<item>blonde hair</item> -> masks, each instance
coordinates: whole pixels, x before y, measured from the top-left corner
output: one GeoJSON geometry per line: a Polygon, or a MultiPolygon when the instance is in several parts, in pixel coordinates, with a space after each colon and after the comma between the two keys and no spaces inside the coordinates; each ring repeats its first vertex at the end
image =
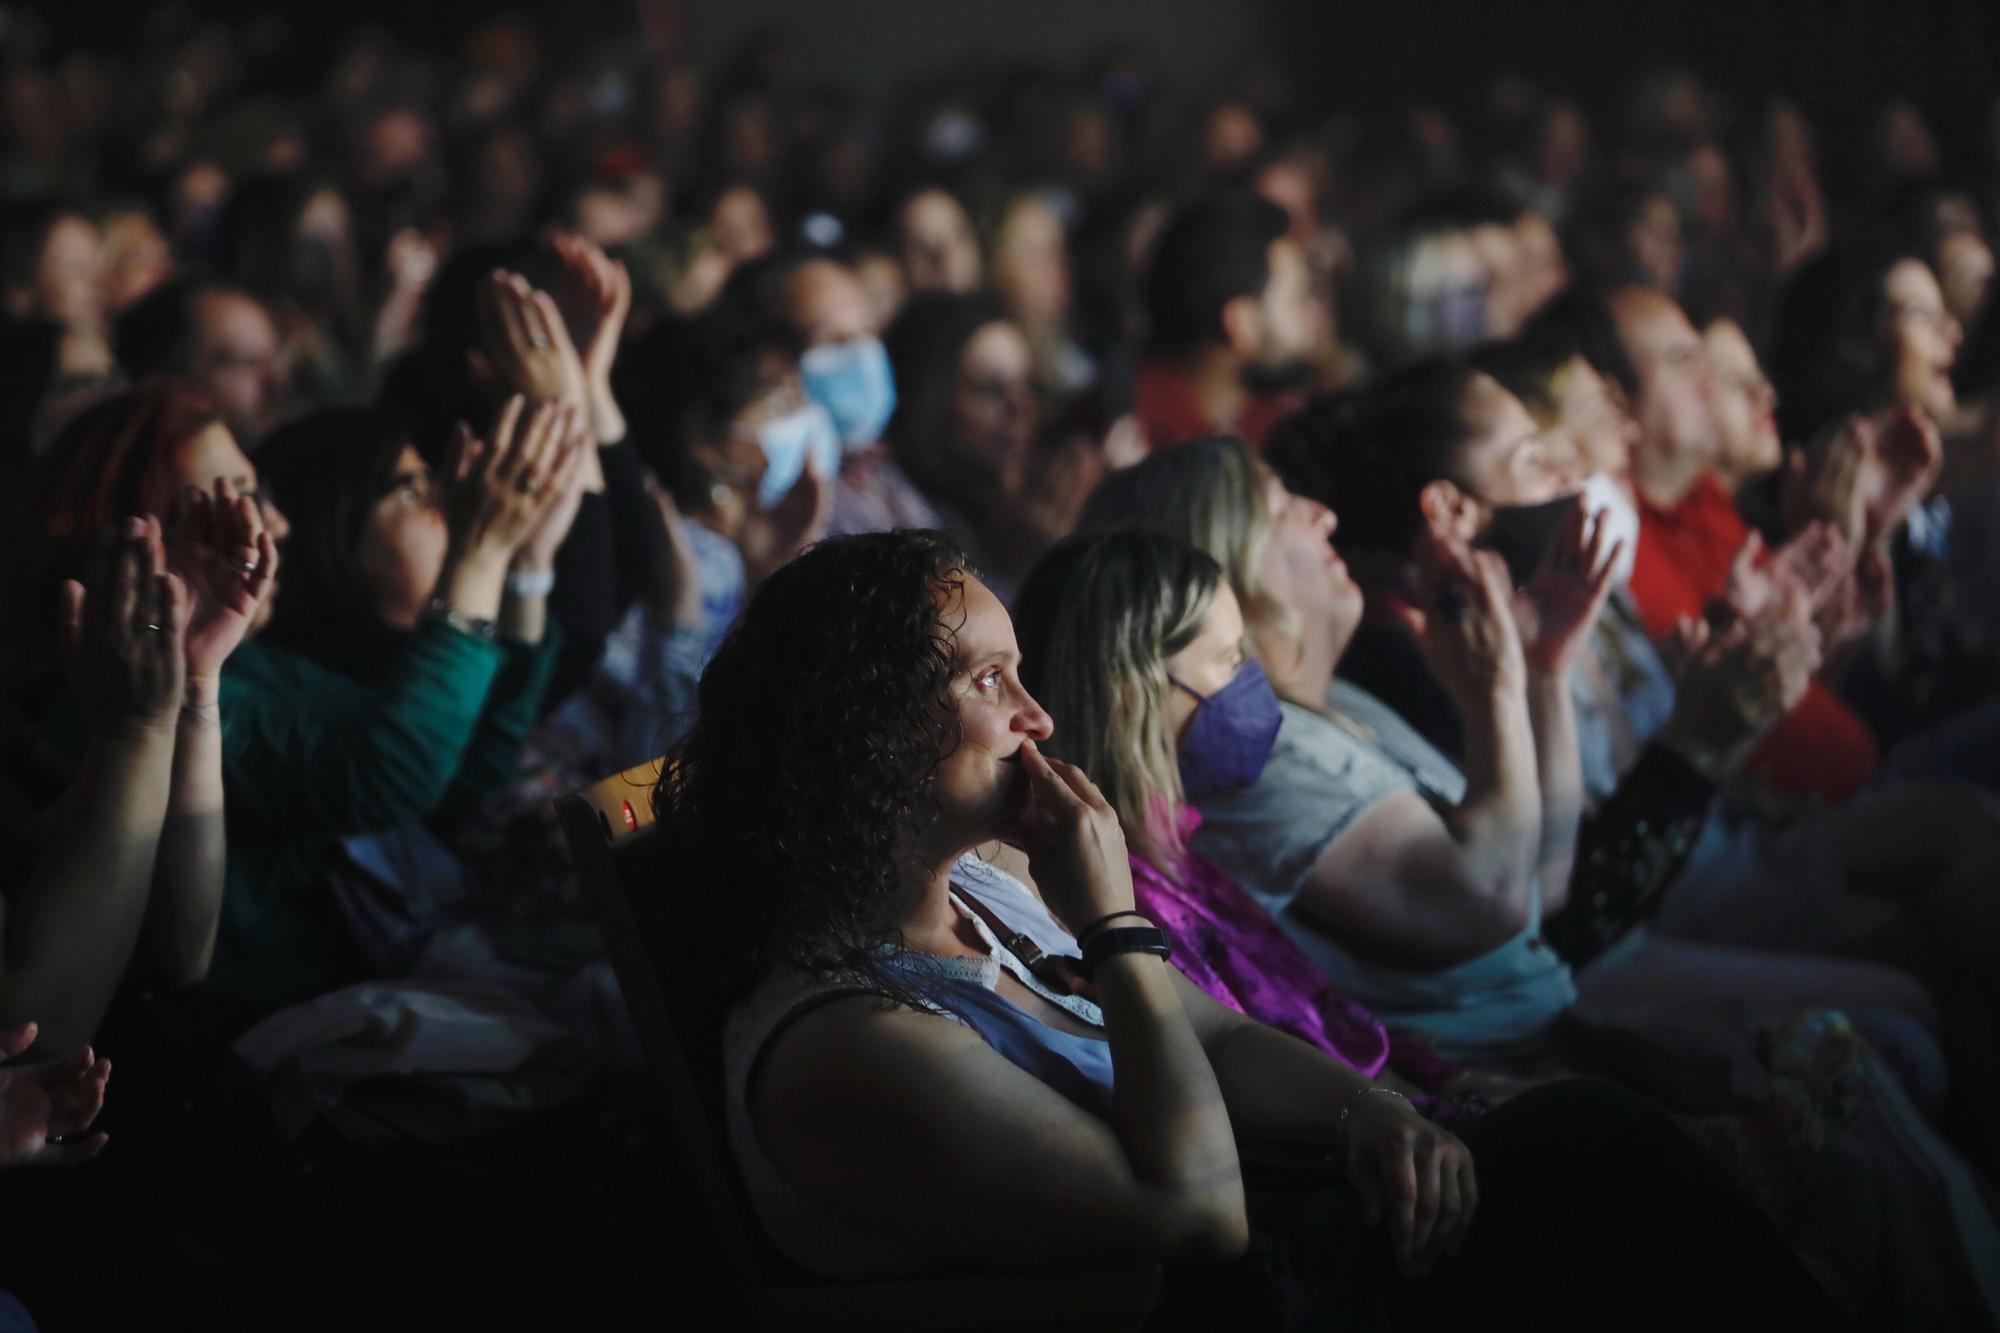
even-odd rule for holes
{"type": "Polygon", "coordinates": [[[1266,496],[1267,470],[1238,438],[1219,435],[1162,450],[1131,467],[1109,474],[1092,494],[1081,519],[1080,530],[1107,530],[1129,525],[1181,540],[1207,555],[1221,567],[1241,605],[1246,624],[1295,644],[1300,636],[1295,613],[1265,587],[1257,570],[1272,527],[1266,496]]]}
{"type": "Polygon", "coordinates": [[[1067,540],[1037,565],[1017,597],[1014,614],[1022,652],[1022,681],[1055,720],[1054,736],[1041,748],[1083,768],[1118,814],[1130,848],[1155,867],[1170,874],[1184,850],[1177,826],[1185,800],[1179,777],[1166,662],[1199,636],[1224,575],[1217,563],[1187,543],[1154,533],[1130,529],[1067,540]]]}

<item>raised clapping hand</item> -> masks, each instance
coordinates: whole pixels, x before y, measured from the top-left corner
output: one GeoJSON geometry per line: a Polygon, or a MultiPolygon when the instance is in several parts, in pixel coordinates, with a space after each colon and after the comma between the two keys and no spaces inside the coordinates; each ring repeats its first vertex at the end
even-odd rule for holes
{"type": "MultiPolygon", "coordinates": [[[[87,1161],[102,1149],[108,1138],[103,1132],[86,1134],[102,1108],[111,1067],[109,1060],[97,1059],[88,1045],[68,1058],[0,1068],[0,1168],[27,1165],[65,1165],[87,1161]]],[[[12,1060],[30,1048],[39,1029],[31,1022],[0,1031],[0,1060],[12,1060]]]]}
{"type": "Polygon", "coordinates": [[[1493,699],[1522,693],[1527,669],[1520,636],[1511,608],[1513,589],[1504,561],[1497,554],[1467,550],[1432,531],[1424,535],[1419,552],[1418,606],[1402,605],[1394,611],[1417,643],[1434,678],[1460,708],[1469,713],[1490,708],[1493,699]]]}
{"type": "Polygon", "coordinates": [[[1873,423],[1864,417],[1850,416],[1829,427],[1812,448],[1789,450],[1780,486],[1779,514],[1786,531],[1796,533],[1815,523],[1830,524],[1845,540],[1857,545],[1863,538],[1867,522],[1867,491],[1869,484],[1869,459],[1875,448],[1873,423]]]}
{"type": "Polygon", "coordinates": [[[1609,541],[1606,526],[1576,503],[1542,565],[1516,597],[1513,605],[1528,668],[1551,675],[1568,670],[1586,642],[1612,588],[1622,541],[1609,541]]]}
{"type": "Polygon", "coordinates": [[[236,495],[227,479],[218,479],[212,495],[190,488],[183,492],[173,541],[166,548],[167,566],[189,590],[191,605],[185,643],[186,669],[189,683],[215,680],[226,658],[243,642],[260,604],[272,589],[280,558],[276,543],[265,527],[261,509],[253,498],[236,495]]]}
{"type": "Polygon", "coordinates": [[[560,452],[556,472],[549,484],[555,491],[555,499],[514,556],[513,568],[525,571],[544,571],[550,569],[578,514],[587,479],[587,464],[596,448],[583,412],[571,404],[563,404],[558,410],[555,427],[560,436],[553,448],[560,452]]]}
{"type": "Polygon", "coordinates": [[[105,542],[95,554],[84,581],[66,580],[61,589],[61,631],[70,678],[94,735],[174,726],[182,700],[186,675],[184,644],[188,623],[188,595],[181,580],[167,570],[159,522],[151,517],[126,519],[116,538],[105,542]]]}
{"type": "Polygon", "coordinates": [[[625,435],[624,421],[611,392],[611,373],[633,297],[630,277],[624,265],[581,236],[571,232],[552,231],[543,240],[559,264],[552,288],[553,301],[565,320],[579,354],[588,398],[585,403],[596,440],[609,443],[625,435]]]}
{"type": "Polygon", "coordinates": [[[1898,408],[1874,417],[1852,415],[1836,423],[1813,450],[1792,453],[1781,493],[1780,512],[1788,528],[1797,532],[1813,521],[1833,524],[1852,550],[1859,551],[1894,534],[1931,489],[1943,467],[1943,446],[1936,426],[1910,408],[1898,408]]]}
{"type": "Polygon", "coordinates": [[[670,494],[648,470],[644,475],[643,482],[661,517],[666,540],[652,544],[646,582],[648,602],[654,614],[684,626],[697,624],[701,609],[701,592],[696,560],[686,528],[687,522],[670,494]]]}
{"type": "Polygon", "coordinates": [[[1880,420],[1874,436],[1870,481],[1865,501],[1866,540],[1871,545],[1892,537],[1937,481],[1944,464],[1943,442],[1935,423],[1908,407],[1893,410],[1880,420]]]}
{"type": "Polygon", "coordinates": [[[1744,748],[1800,701],[1822,660],[1821,638],[1807,594],[1796,584],[1784,583],[1749,614],[1736,616],[1718,630],[1702,619],[1686,618],[1678,625],[1666,655],[1677,664],[1675,707],[1660,740],[1719,780],[1744,748]]]}
{"type": "Polygon", "coordinates": [[[835,483],[819,474],[816,464],[809,458],[797,481],[775,506],[768,510],[754,508],[746,515],[739,539],[749,581],[755,585],[825,534],[831,515],[835,483]]]}
{"type": "Polygon", "coordinates": [[[1797,591],[1819,632],[1821,651],[1831,654],[1875,624],[1888,611],[1893,589],[1885,553],[1878,543],[1862,549],[1858,557],[1835,524],[1815,521],[1808,524],[1766,559],[1759,539],[1752,535],[1733,563],[1721,609],[1721,619],[1758,616],[1788,588],[1797,591]]]}
{"type": "Polygon", "coordinates": [[[521,275],[497,269],[479,284],[477,307],[480,338],[479,362],[502,382],[503,387],[537,402],[567,400],[583,408],[588,402],[589,390],[581,361],[562,316],[550,294],[535,289],[521,275]]]}
{"type": "Polygon", "coordinates": [[[462,422],[458,429],[451,462],[445,470],[444,505],[455,561],[495,562],[504,569],[573,488],[583,449],[574,405],[543,401],[530,409],[518,394],[503,405],[488,441],[477,440],[462,422]]]}

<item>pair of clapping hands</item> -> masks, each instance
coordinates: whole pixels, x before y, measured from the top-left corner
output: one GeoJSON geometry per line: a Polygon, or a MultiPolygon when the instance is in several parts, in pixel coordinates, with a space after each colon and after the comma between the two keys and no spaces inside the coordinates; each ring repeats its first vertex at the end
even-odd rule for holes
{"type": "Polygon", "coordinates": [[[106,735],[135,728],[172,727],[182,707],[211,704],[222,665],[246,635],[275,580],[280,554],[254,498],[237,495],[227,480],[218,480],[212,493],[186,489],[170,519],[173,534],[169,541],[157,516],[133,516],[97,545],[81,579],[66,580],[61,589],[61,631],[66,663],[76,696],[95,735],[106,735]]]}
{"type": "MultiPolygon", "coordinates": [[[[627,429],[611,389],[611,373],[633,297],[629,275],[623,264],[608,257],[602,249],[571,232],[549,232],[542,244],[555,263],[549,291],[536,288],[518,273],[497,269],[482,281],[477,297],[479,345],[469,354],[475,378],[497,391],[495,397],[516,392],[533,402],[573,403],[596,443],[610,444],[622,439],[627,429]]],[[[590,489],[601,489],[602,479],[592,460],[590,489]]]]}
{"type": "Polygon", "coordinates": [[[1747,745],[1798,704],[1826,658],[1864,632],[1888,611],[1893,585],[1887,554],[1878,540],[1856,549],[1841,527],[1825,520],[1808,521],[1784,546],[1769,552],[1753,533],[1736,557],[1723,596],[1711,603],[1702,618],[1684,617],[1663,649],[1677,673],[1676,709],[1666,739],[1707,767],[1729,768],[1747,745]]]}
{"type": "Polygon", "coordinates": [[[621,441],[627,429],[611,388],[611,374],[633,295],[626,267],[577,234],[553,231],[541,243],[555,264],[549,290],[537,289],[518,273],[496,269],[483,280],[477,294],[478,345],[468,353],[474,378],[504,402],[492,431],[483,440],[462,424],[446,476],[446,513],[462,551],[500,547],[517,569],[546,571],[573,523],[584,492],[602,491],[605,481],[596,446],[621,441]]]}
{"type": "Polygon", "coordinates": [[[1815,522],[1831,525],[1857,558],[1892,537],[1935,484],[1944,466],[1943,444],[1936,427],[1918,412],[1905,406],[1872,416],[1852,415],[1834,423],[1808,448],[1789,452],[1780,486],[1779,515],[1787,531],[1799,533],[1815,522]]]}
{"type": "Polygon", "coordinates": [[[1505,561],[1494,552],[1473,549],[1433,523],[1419,537],[1416,599],[1392,606],[1421,649],[1434,678],[1463,710],[1472,711],[1523,689],[1530,673],[1560,678],[1577,659],[1613,587],[1623,543],[1610,538],[1607,524],[1574,504],[1544,560],[1525,585],[1515,590],[1505,561]]]}

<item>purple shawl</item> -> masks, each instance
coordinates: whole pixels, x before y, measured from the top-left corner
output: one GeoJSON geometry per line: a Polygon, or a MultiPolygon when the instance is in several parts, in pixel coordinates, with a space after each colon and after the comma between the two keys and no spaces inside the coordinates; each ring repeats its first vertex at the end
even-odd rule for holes
{"type": "MultiPolygon", "coordinates": [[[[1420,1044],[1395,1040],[1367,1008],[1337,992],[1269,914],[1220,868],[1190,850],[1182,852],[1170,877],[1135,854],[1130,858],[1136,905],[1167,937],[1176,967],[1217,1002],[1310,1043],[1366,1077],[1375,1078],[1388,1066],[1426,1090],[1438,1090],[1458,1069],[1420,1044]]],[[[1200,823],[1200,813],[1189,805],[1180,812],[1179,831],[1183,845],[1200,823]]]]}

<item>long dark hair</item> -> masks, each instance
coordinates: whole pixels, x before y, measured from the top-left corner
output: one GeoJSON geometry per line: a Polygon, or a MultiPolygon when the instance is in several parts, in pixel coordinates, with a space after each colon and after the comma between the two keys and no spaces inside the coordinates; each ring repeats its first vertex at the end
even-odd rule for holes
{"type": "Polygon", "coordinates": [[[868,976],[883,994],[902,998],[910,986],[881,967],[883,946],[900,944],[897,922],[908,903],[905,864],[913,839],[935,816],[934,770],[959,745],[960,729],[950,687],[957,670],[953,605],[968,575],[964,554],[940,533],[907,530],[827,540],[802,554],[764,582],[702,676],[697,725],[669,755],[655,798],[677,888],[675,916],[658,927],[702,942],[700,963],[723,996],[741,996],[774,964],[820,974],[849,971],[868,976]]]}
{"type": "Polygon", "coordinates": [[[1888,303],[1885,287],[1891,270],[1906,260],[1929,266],[1928,260],[1907,245],[1885,244],[1874,247],[1828,250],[1802,266],[1788,281],[1779,300],[1771,342],[1771,376],[1779,393],[1778,416],[1785,440],[1803,443],[1813,438],[1827,423],[1847,413],[1877,407],[1893,366],[1884,365],[1879,339],[1880,322],[1888,303]]]}
{"type": "Polygon", "coordinates": [[[267,638],[359,679],[373,680],[385,669],[406,636],[384,623],[368,600],[358,565],[359,543],[372,508],[390,489],[402,449],[411,443],[411,431],[399,417],[375,408],[342,407],[317,410],[275,431],[259,451],[260,474],[290,522],[282,580],[267,638]]]}

